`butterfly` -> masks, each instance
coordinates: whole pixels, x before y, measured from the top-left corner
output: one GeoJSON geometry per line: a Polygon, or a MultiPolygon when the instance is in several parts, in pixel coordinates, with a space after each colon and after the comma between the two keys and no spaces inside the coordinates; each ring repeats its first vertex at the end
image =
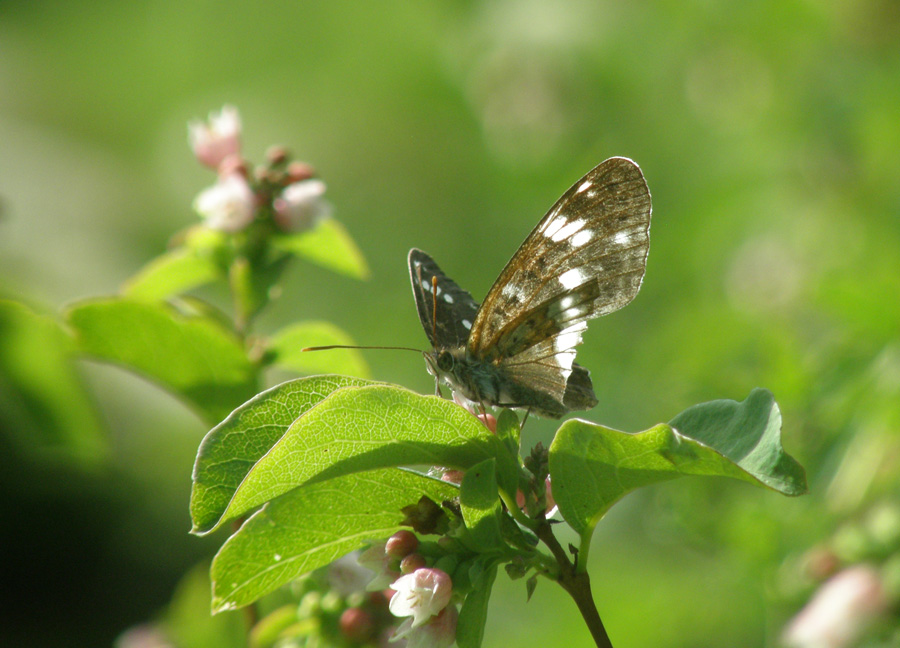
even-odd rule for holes
{"type": "Polygon", "coordinates": [[[588,370],[575,362],[576,350],[589,319],[608,314],[630,303],[640,289],[648,257],[651,198],[640,167],[627,158],[615,157],[602,162],[567,190],[527,237],[495,281],[481,306],[439,268],[432,258],[422,250],[412,249],[407,259],[418,315],[433,350],[424,354],[430,374],[472,403],[521,409],[549,418],[559,418],[568,412],[590,409],[598,403],[588,370]]]}

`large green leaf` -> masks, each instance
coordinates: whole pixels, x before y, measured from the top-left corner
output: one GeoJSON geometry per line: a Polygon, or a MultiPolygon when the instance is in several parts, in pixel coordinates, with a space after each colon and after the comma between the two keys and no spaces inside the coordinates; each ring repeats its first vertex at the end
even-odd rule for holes
{"type": "Polygon", "coordinates": [[[21,304],[0,299],[0,428],[26,450],[57,457],[72,459],[85,464],[93,464],[105,458],[107,451],[105,436],[96,413],[73,364],[73,344],[57,322],[34,312],[21,304]]]}
{"type": "Polygon", "coordinates": [[[354,342],[350,336],[329,322],[319,321],[308,321],[291,325],[281,330],[272,336],[267,347],[272,355],[271,360],[273,364],[307,374],[326,373],[369,377],[368,367],[360,352],[355,349],[339,349],[315,352],[303,352],[305,347],[336,345],[353,345],[354,342]]]}
{"type": "Polygon", "coordinates": [[[518,465],[497,437],[488,432],[478,419],[455,403],[432,396],[422,396],[399,387],[384,385],[371,385],[363,387],[348,387],[335,392],[293,423],[286,433],[250,471],[236,492],[219,522],[239,516],[267,501],[309,481],[321,481],[352,473],[388,467],[416,465],[434,465],[465,470],[491,457],[497,459],[498,479],[508,492],[515,493],[518,465]]]}
{"type": "Polygon", "coordinates": [[[491,567],[482,574],[480,579],[474,583],[474,588],[467,596],[461,608],[457,625],[457,631],[456,640],[459,648],[481,648],[487,616],[488,605],[493,584],[495,580],[497,571],[496,567],[491,567]]]}
{"type": "Polygon", "coordinates": [[[502,548],[504,544],[500,530],[500,517],[502,510],[498,492],[495,459],[490,458],[472,467],[466,471],[460,486],[460,508],[464,521],[477,550],[483,552],[502,548]]]}
{"type": "Polygon", "coordinates": [[[310,261],[328,269],[356,278],[365,279],[369,277],[370,271],[361,252],[344,227],[336,220],[326,219],[309,231],[292,234],[275,235],[271,238],[273,246],[284,251],[303,257],[310,261]]]}
{"type": "Polygon", "coordinates": [[[799,464],[784,452],[780,443],[781,416],[770,392],[755,389],[744,402],[721,400],[694,406],[674,419],[670,425],[660,424],[644,432],[629,434],[580,420],[569,420],[560,427],[550,449],[550,467],[554,497],[564,518],[579,533],[587,536],[613,503],[629,492],[639,487],[689,474],[731,477],[766,486],[788,495],[797,495],[806,492],[805,474],[799,464]]]}
{"type": "Polygon", "coordinates": [[[133,299],[150,300],[161,300],[207,283],[223,276],[222,270],[210,255],[201,255],[189,248],[178,248],[156,258],[143,267],[137,274],[126,282],[122,289],[124,295],[133,299]]]}
{"type": "Polygon", "coordinates": [[[295,420],[334,391],[345,387],[365,385],[367,381],[341,376],[317,376],[288,381],[263,392],[233,411],[224,421],[210,431],[201,443],[193,470],[193,484],[190,506],[194,533],[202,534],[211,530],[226,508],[234,493],[253,465],[276,443],[295,420]]]}
{"type": "Polygon", "coordinates": [[[240,340],[217,323],[204,318],[184,316],[165,303],[146,303],[117,298],[87,300],[70,307],[66,313],[66,319],[74,333],[80,351],[95,358],[119,364],[159,383],[187,402],[211,423],[222,420],[230,411],[256,393],[257,370],[247,357],[240,340]]]}
{"type": "Polygon", "coordinates": [[[456,497],[457,489],[454,485],[404,470],[384,469],[361,474],[349,475],[295,489],[270,502],[248,519],[220,550],[213,562],[211,573],[213,581],[213,612],[247,605],[285,583],[305,573],[328,564],[374,539],[386,538],[399,529],[404,517],[401,508],[416,503],[423,494],[438,503],[456,497]]]}

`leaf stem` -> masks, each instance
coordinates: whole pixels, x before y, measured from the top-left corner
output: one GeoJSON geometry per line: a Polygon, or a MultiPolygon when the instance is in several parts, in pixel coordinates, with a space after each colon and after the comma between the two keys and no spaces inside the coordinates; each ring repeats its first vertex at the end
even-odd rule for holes
{"type": "Polygon", "coordinates": [[[512,497],[501,488],[499,492],[500,497],[511,516],[520,524],[533,531],[537,531],[537,525],[535,520],[529,517],[521,511],[516,503],[515,498],[512,497]]]}
{"type": "MultiPolygon", "coordinates": [[[[545,543],[559,564],[560,570],[557,581],[574,600],[598,648],[613,648],[611,642],[600,617],[592,596],[588,572],[576,567],[558,541],[553,533],[552,527],[549,522],[544,521],[539,523],[536,532],[539,539],[545,543]]],[[[579,555],[579,563],[583,564],[583,557],[579,555]]]]}

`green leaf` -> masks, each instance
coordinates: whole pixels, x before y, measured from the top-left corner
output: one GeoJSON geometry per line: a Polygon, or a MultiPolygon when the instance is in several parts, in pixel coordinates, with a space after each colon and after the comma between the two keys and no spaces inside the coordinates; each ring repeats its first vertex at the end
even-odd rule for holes
{"type": "Polygon", "coordinates": [[[343,387],[370,384],[362,380],[340,376],[317,376],[288,381],[261,393],[232,412],[226,419],[207,434],[200,445],[194,467],[190,509],[193,525],[193,533],[202,534],[211,530],[222,515],[236,490],[254,464],[279,440],[295,420],[334,391],[343,387]]]}
{"type": "Polygon", "coordinates": [[[209,576],[209,563],[194,566],[179,582],[162,619],[162,625],[166,636],[173,646],[188,647],[247,648],[247,623],[245,617],[239,613],[212,616],[209,611],[211,582],[209,576]]]}
{"type": "Polygon", "coordinates": [[[497,419],[497,426],[496,431],[497,435],[504,443],[511,454],[518,455],[520,447],[520,440],[521,426],[518,417],[514,411],[510,409],[503,409],[497,419]]]}
{"type": "Polygon", "coordinates": [[[106,458],[108,450],[104,432],[91,401],[75,369],[72,342],[57,322],[34,312],[25,306],[11,301],[0,300],[0,428],[23,448],[51,458],[72,459],[87,466],[95,464],[106,458]]]}
{"type": "Polygon", "coordinates": [[[589,536],[597,522],[618,499],[636,488],[688,474],[732,477],[772,488],[790,496],[806,492],[805,477],[799,465],[782,450],[780,443],[780,415],[771,393],[756,389],[744,402],[716,401],[692,407],[671,422],[679,426],[678,432],[669,425],[660,424],[644,432],[629,434],[579,420],[569,420],[561,426],[551,446],[549,458],[554,497],[564,518],[583,538],[589,536]],[[702,442],[689,437],[688,433],[703,436],[702,442]]]}
{"type": "Polygon", "coordinates": [[[497,458],[499,479],[509,491],[515,493],[517,466],[496,436],[490,434],[474,416],[454,403],[432,396],[422,396],[396,386],[371,385],[363,387],[349,387],[336,391],[292,424],[288,431],[252,469],[238,489],[219,522],[239,516],[267,501],[309,481],[322,481],[351,473],[388,467],[422,465],[467,469],[491,457],[497,458]]]}
{"type": "Polygon", "coordinates": [[[328,269],[359,279],[368,279],[370,272],[361,251],[341,224],[333,219],[326,219],[309,231],[292,234],[275,235],[272,239],[273,246],[286,252],[303,257],[310,261],[328,269]]]}
{"type": "Polygon", "coordinates": [[[257,370],[249,361],[238,338],[215,322],[202,318],[184,316],[165,303],[145,303],[116,298],[84,301],[70,308],[64,315],[74,334],[80,351],[95,358],[119,364],[157,382],[188,403],[209,422],[219,421],[238,405],[251,397],[256,390],[257,370]]]}
{"type": "Polygon", "coordinates": [[[425,495],[437,502],[454,498],[458,491],[453,485],[412,472],[395,469],[383,469],[362,474],[349,475],[295,489],[272,501],[248,519],[240,529],[223,546],[213,562],[211,573],[213,581],[213,611],[217,612],[246,605],[303,574],[323,566],[375,539],[386,538],[399,529],[405,515],[400,510],[425,495]]]}
{"type": "Polygon", "coordinates": [[[504,544],[501,535],[499,522],[502,511],[498,490],[496,471],[496,459],[490,458],[470,468],[466,471],[460,486],[460,507],[465,524],[475,545],[474,549],[481,553],[502,548],[504,544]]]}
{"type": "Polygon", "coordinates": [[[366,377],[370,376],[368,367],[360,352],[354,349],[341,349],[313,352],[302,352],[303,348],[314,346],[343,345],[353,345],[354,341],[343,331],[329,322],[319,321],[309,321],[299,323],[286,327],[272,336],[268,345],[273,364],[307,374],[328,373],[366,377]]]}
{"type": "Polygon", "coordinates": [[[496,566],[483,573],[482,578],[475,583],[475,587],[467,596],[461,608],[457,625],[456,641],[459,648],[481,648],[487,616],[488,605],[492,588],[497,572],[496,566]]]}
{"type": "Polygon", "coordinates": [[[132,299],[153,301],[162,300],[223,277],[222,271],[211,257],[199,255],[193,250],[186,248],[178,248],[156,258],[143,267],[137,274],[126,282],[122,289],[124,295],[132,299]]]}
{"type": "Polygon", "coordinates": [[[683,435],[707,445],[733,461],[769,488],[788,495],[800,495],[807,492],[805,472],[798,462],[783,451],[780,438],[782,423],[781,413],[772,393],[764,389],[758,388],[753,390],[746,400],[740,403],[732,400],[718,400],[690,407],[671,420],[668,424],[683,435]]]}

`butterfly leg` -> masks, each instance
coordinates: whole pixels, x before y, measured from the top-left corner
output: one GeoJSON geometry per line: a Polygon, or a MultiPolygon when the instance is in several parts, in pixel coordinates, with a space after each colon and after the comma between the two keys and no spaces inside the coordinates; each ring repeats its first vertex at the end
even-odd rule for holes
{"type": "Polygon", "coordinates": [[[527,420],[531,412],[531,408],[527,409],[526,408],[525,414],[521,422],[520,427],[520,432],[524,427],[525,423],[527,420]]]}

